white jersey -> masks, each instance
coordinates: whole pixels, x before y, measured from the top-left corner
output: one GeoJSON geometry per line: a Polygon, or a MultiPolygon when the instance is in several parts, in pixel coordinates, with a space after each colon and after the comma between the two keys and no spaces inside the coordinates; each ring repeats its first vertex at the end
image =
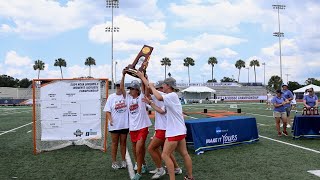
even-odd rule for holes
{"type": "MultiPolygon", "coordinates": [[[[165,114],[161,114],[156,111],[155,112],[155,130],[166,130],[166,125],[167,121],[166,116],[165,114]]],[[[160,108],[165,111],[165,109],[164,102],[162,101],[157,100],[157,98],[153,95],[151,96],[154,102],[154,104],[160,108]]],[[[161,95],[165,95],[165,93],[158,91],[161,95]]]]}
{"type": "Polygon", "coordinates": [[[182,106],[177,94],[173,92],[171,93],[170,93],[163,95],[164,105],[166,109],[167,126],[166,127],[166,137],[171,137],[175,136],[182,135],[186,134],[186,128],[182,112],[182,106]]]}
{"type": "Polygon", "coordinates": [[[271,102],[271,100],[272,100],[274,96],[272,94],[268,93],[267,96],[267,101],[271,102]]]}
{"type": "Polygon", "coordinates": [[[146,105],[143,101],[142,103],[142,97],[143,99],[144,95],[142,92],[137,98],[133,98],[128,92],[126,96],[126,101],[128,106],[129,122],[129,130],[132,131],[136,131],[152,125],[150,119],[146,110],[146,105]]]}
{"type": "Polygon", "coordinates": [[[291,99],[291,104],[297,104],[296,99],[296,94],[294,94],[293,97],[292,101],[291,99]]]}
{"type": "Polygon", "coordinates": [[[128,113],[126,102],[122,94],[120,95],[113,93],[108,98],[105,106],[103,111],[109,112],[111,113],[111,117],[113,122],[113,126],[110,125],[110,121],[108,124],[109,131],[124,129],[128,129],[129,128],[128,113]]]}

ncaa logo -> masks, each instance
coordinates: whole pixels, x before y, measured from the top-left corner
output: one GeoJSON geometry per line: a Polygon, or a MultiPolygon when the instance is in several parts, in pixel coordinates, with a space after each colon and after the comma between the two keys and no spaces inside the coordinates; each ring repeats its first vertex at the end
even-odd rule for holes
{"type": "Polygon", "coordinates": [[[222,132],[221,128],[220,127],[216,127],[216,133],[219,134],[222,132]]]}

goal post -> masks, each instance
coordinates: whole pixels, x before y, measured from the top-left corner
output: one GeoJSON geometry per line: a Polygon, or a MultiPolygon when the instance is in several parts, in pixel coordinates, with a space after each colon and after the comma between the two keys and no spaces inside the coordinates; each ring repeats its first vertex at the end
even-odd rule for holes
{"type": "Polygon", "coordinates": [[[107,150],[107,137],[108,133],[107,118],[106,114],[103,110],[105,104],[108,96],[108,79],[98,79],[88,78],[82,79],[33,79],[32,84],[32,101],[33,107],[32,111],[33,125],[33,152],[36,154],[45,151],[49,151],[63,148],[72,145],[86,145],[94,149],[98,149],[104,152],[107,150]]]}

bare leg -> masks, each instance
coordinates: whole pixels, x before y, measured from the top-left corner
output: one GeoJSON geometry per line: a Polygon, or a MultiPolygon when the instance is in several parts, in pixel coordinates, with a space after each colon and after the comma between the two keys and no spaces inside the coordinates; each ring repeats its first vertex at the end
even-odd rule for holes
{"type": "Polygon", "coordinates": [[[120,137],[120,145],[121,153],[122,161],[125,161],[126,149],[127,135],[128,134],[121,134],[120,137]]]}
{"type": "Polygon", "coordinates": [[[168,139],[166,139],[164,146],[163,151],[161,156],[163,160],[164,160],[167,167],[168,172],[169,174],[170,180],[175,180],[174,165],[172,159],[171,160],[170,156],[176,148],[178,144],[178,142],[176,141],[168,141],[168,139]]]}
{"type": "Polygon", "coordinates": [[[177,149],[180,154],[184,160],[184,164],[186,168],[188,177],[191,178],[193,177],[192,172],[192,161],[189,155],[187,150],[186,143],[185,139],[182,140],[178,142],[178,146],[177,149]]]}
{"type": "Polygon", "coordinates": [[[117,154],[118,146],[120,134],[115,133],[111,133],[112,143],[111,152],[112,158],[112,162],[116,162],[116,158],[117,154]]]}
{"type": "Polygon", "coordinates": [[[145,143],[145,139],[141,138],[136,144],[136,149],[137,165],[137,173],[141,174],[142,166],[142,164],[145,164],[145,159],[144,161],[145,155],[145,150],[146,152],[145,143]]]}
{"type": "Polygon", "coordinates": [[[148,147],[148,151],[150,154],[157,168],[161,168],[162,165],[161,158],[160,148],[158,148],[164,144],[164,141],[160,139],[156,138],[158,137],[153,137],[152,141],[151,142],[148,147]]]}

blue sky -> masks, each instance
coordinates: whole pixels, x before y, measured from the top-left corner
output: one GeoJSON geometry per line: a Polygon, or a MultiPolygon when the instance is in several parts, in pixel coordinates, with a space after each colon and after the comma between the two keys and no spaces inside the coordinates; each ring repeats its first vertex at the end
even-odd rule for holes
{"type": "MultiPolygon", "coordinates": [[[[238,71],[233,64],[239,59],[245,60],[247,67],[252,59],[258,59],[261,66],[256,68],[258,82],[264,82],[262,61],[266,63],[266,82],[273,75],[280,75],[279,48],[278,38],[272,36],[273,32],[278,31],[277,11],[272,8],[272,4],[286,4],[286,10],[280,10],[281,30],[286,35],[282,39],[282,55],[283,76],[284,80],[292,80],[302,83],[309,77],[320,79],[320,64],[318,59],[320,50],[320,2],[316,0],[270,0],[266,1],[256,0],[152,0],[146,1],[120,0],[120,9],[114,9],[114,25],[120,28],[120,32],[114,33],[114,59],[117,63],[114,76],[119,81],[122,69],[132,62],[144,44],[154,47],[148,70],[149,77],[153,82],[164,78],[164,67],[160,65],[160,60],[164,57],[169,57],[173,65],[167,69],[179,83],[188,81],[187,68],[183,66],[183,58],[192,57],[195,61],[195,66],[190,67],[191,82],[201,82],[211,79],[211,67],[207,63],[208,58],[212,56],[217,57],[218,63],[214,68],[214,76],[219,82],[224,76],[238,78],[238,71]]],[[[36,78],[37,72],[32,69],[34,61],[40,59],[46,63],[46,69],[40,73],[40,78],[60,78],[60,70],[53,66],[55,58],[64,58],[67,62],[67,67],[63,69],[64,77],[72,78],[88,75],[88,68],[84,64],[85,59],[90,56],[95,59],[97,65],[92,68],[92,76],[97,77],[104,77],[111,78],[111,34],[104,31],[106,26],[111,26],[111,9],[105,8],[106,4],[104,0],[30,0],[26,1],[16,0],[0,1],[0,74],[7,74],[17,78],[36,78]]],[[[240,82],[247,82],[248,74],[247,69],[241,69],[240,82]]],[[[254,75],[253,68],[249,68],[250,81],[254,83],[254,75]]]]}

